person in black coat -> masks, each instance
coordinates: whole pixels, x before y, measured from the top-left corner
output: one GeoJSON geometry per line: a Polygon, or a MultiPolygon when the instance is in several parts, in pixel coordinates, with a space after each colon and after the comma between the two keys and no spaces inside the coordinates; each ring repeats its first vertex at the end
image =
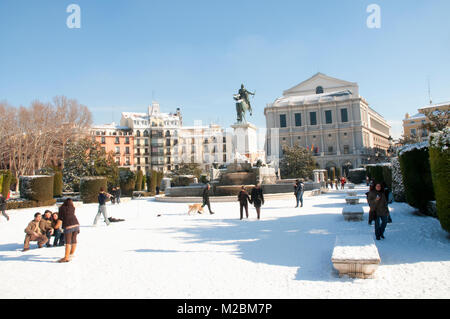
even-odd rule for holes
{"type": "Polygon", "coordinates": [[[202,207],[207,206],[209,206],[208,207],[210,214],[214,214],[211,209],[210,204],[209,196],[210,184],[207,184],[203,191],[203,202],[202,207]]]}
{"type": "Polygon", "coordinates": [[[304,185],[303,180],[297,180],[295,185],[294,186],[294,194],[296,198],[296,208],[300,206],[299,205],[300,203],[302,208],[303,206],[303,201],[304,185]]]}
{"type": "Polygon", "coordinates": [[[244,219],[243,218],[243,210],[245,207],[246,215],[247,220],[249,216],[248,213],[248,202],[252,203],[251,202],[250,198],[244,186],[242,186],[242,188],[238,195],[238,200],[240,204],[240,220],[244,219]]]}
{"type": "Polygon", "coordinates": [[[258,183],[255,188],[252,189],[251,196],[251,201],[256,209],[257,213],[257,218],[260,219],[260,209],[263,204],[264,206],[264,199],[263,194],[260,183],[258,183]]]}

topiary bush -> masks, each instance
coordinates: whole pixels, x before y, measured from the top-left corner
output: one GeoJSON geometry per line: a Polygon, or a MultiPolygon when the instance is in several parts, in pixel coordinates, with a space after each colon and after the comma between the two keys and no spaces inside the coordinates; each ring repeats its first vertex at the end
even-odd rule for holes
{"type": "Polygon", "coordinates": [[[122,191],[122,195],[127,196],[132,196],[133,192],[135,188],[136,178],[136,174],[129,169],[124,168],[120,168],[122,169],[119,169],[119,173],[120,187],[122,191]]]}
{"type": "Polygon", "coordinates": [[[38,175],[35,176],[21,176],[19,180],[20,197],[26,199],[37,201],[47,201],[53,199],[54,176],[38,175]]]}
{"type": "Polygon", "coordinates": [[[449,194],[450,184],[450,131],[447,127],[442,133],[434,133],[430,138],[430,143],[429,156],[432,180],[435,194],[437,215],[443,229],[450,233],[450,198],[449,194]]]}
{"type": "Polygon", "coordinates": [[[60,197],[62,196],[63,188],[63,176],[61,171],[55,171],[54,175],[54,183],[53,192],[54,197],[60,197]]]}
{"type": "Polygon", "coordinates": [[[96,176],[94,177],[82,177],[80,181],[80,195],[83,203],[98,203],[98,195],[102,187],[106,192],[107,188],[107,177],[96,176]]]}
{"type": "Polygon", "coordinates": [[[11,183],[13,180],[13,174],[8,170],[4,170],[0,171],[1,180],[0,187],[1,190],[0,190],[4,198],[7,198],[9,191],[10,191],[11,183]]]}
{"type": "Polygon", "coordinates": [[[143,172],[140,170],[139,169],[136,175],[136,177],[135,190],[137,191],[141,191],[142,189],[143,172]]]}
{"type": "Polygon", "coordinates": [[[435,200],[429,159],[428,143],[417,143],[419,144],[409,145],[401,150],[399,153],[400,164],[402,175],[403,183],[405,187],[405,191],[407,203],[413,207],[417,208],[422,214],[428,214],[427,209],[428,202],[435,200]]]}
{"type": "Polygon", "coordinates": [[[364,182],[366,178],[366,170],[362,168],[358,168],[360,169],[350,169],[349,171],[348,180],[353,183],[355,184],[359,184],[364,182]]]}

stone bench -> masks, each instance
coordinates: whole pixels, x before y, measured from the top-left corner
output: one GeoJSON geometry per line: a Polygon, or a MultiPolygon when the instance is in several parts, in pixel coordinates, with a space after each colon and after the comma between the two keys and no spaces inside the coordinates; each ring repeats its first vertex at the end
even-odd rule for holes
{"type": "Polygon", "coordinates": [[[331,260],[332,260],[333,266],[339,273],[339,277],[346,275],[352,278],[359,278],[363,279],[372,278],[381,260],[376,246],[371,236],[369,235],[344,235],[340,236],[337,236],[331,260]]]}
{"type": "Polygon", "coordinates": [[[357,197],[357,192],[355,191],[348,191],[347,194],[347,196],[352,197],[357,197]]]}
{"type": "Polygon", "coordinates": [[[347,204],[354,205],[359,204],[359,199],[361,199],[357,196],[347,196],[345,199],[347,204]]]}
{"type": "Polygon", "coordinates": [[[355,187],[356,186],[352,183],[348,183],[347,185],[349,189],[354,189],[355,187]]]}
{"type": "Polygon", "coordinates": [[[342,216],[343,214],[345,220],[348,221],[362,221],[363,219],[364,211],[362,206],[354,205],[350,205],[345,207],[342,209],[342,216]]]}

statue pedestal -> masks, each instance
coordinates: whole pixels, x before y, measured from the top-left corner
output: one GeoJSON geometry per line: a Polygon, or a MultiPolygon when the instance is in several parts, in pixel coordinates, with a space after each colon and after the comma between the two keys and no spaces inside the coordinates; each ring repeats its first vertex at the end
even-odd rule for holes
{"type": "Polygon", "coordinates": [[[257,128],[255,125],[248,123],[240,123],[230,126],[234,129],[233,136],[233,154],[235,155],[235,159],[239,162],[243,162],[245,157],[249,163],[254,163],[257,159],[258,155],[257,142],[257,128]]]}

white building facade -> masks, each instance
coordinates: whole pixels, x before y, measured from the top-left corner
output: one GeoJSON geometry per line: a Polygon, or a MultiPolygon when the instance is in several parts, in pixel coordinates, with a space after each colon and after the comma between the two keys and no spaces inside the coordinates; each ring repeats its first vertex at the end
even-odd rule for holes
{"type": "Polygon", "coordinates": [[[266,150],[268,158],[275,161],[282,155],[282,145],[292,146],[297,145],[311,150],[319,167],[323,169],[340,168],[343,172],[351,168],[357,168],[366,163],[367,156],[375,150],[381,152],[387,151],[390,145],[390,128],[385,119],[371,108],[365,99],[360,96],[358,84],[330,77],[322,73],[318,73],[312,77],[294,87],[283,92],[283,96],[272,103],[267,105],[264,111],[266,118],[267,135],[266,150]]]}

